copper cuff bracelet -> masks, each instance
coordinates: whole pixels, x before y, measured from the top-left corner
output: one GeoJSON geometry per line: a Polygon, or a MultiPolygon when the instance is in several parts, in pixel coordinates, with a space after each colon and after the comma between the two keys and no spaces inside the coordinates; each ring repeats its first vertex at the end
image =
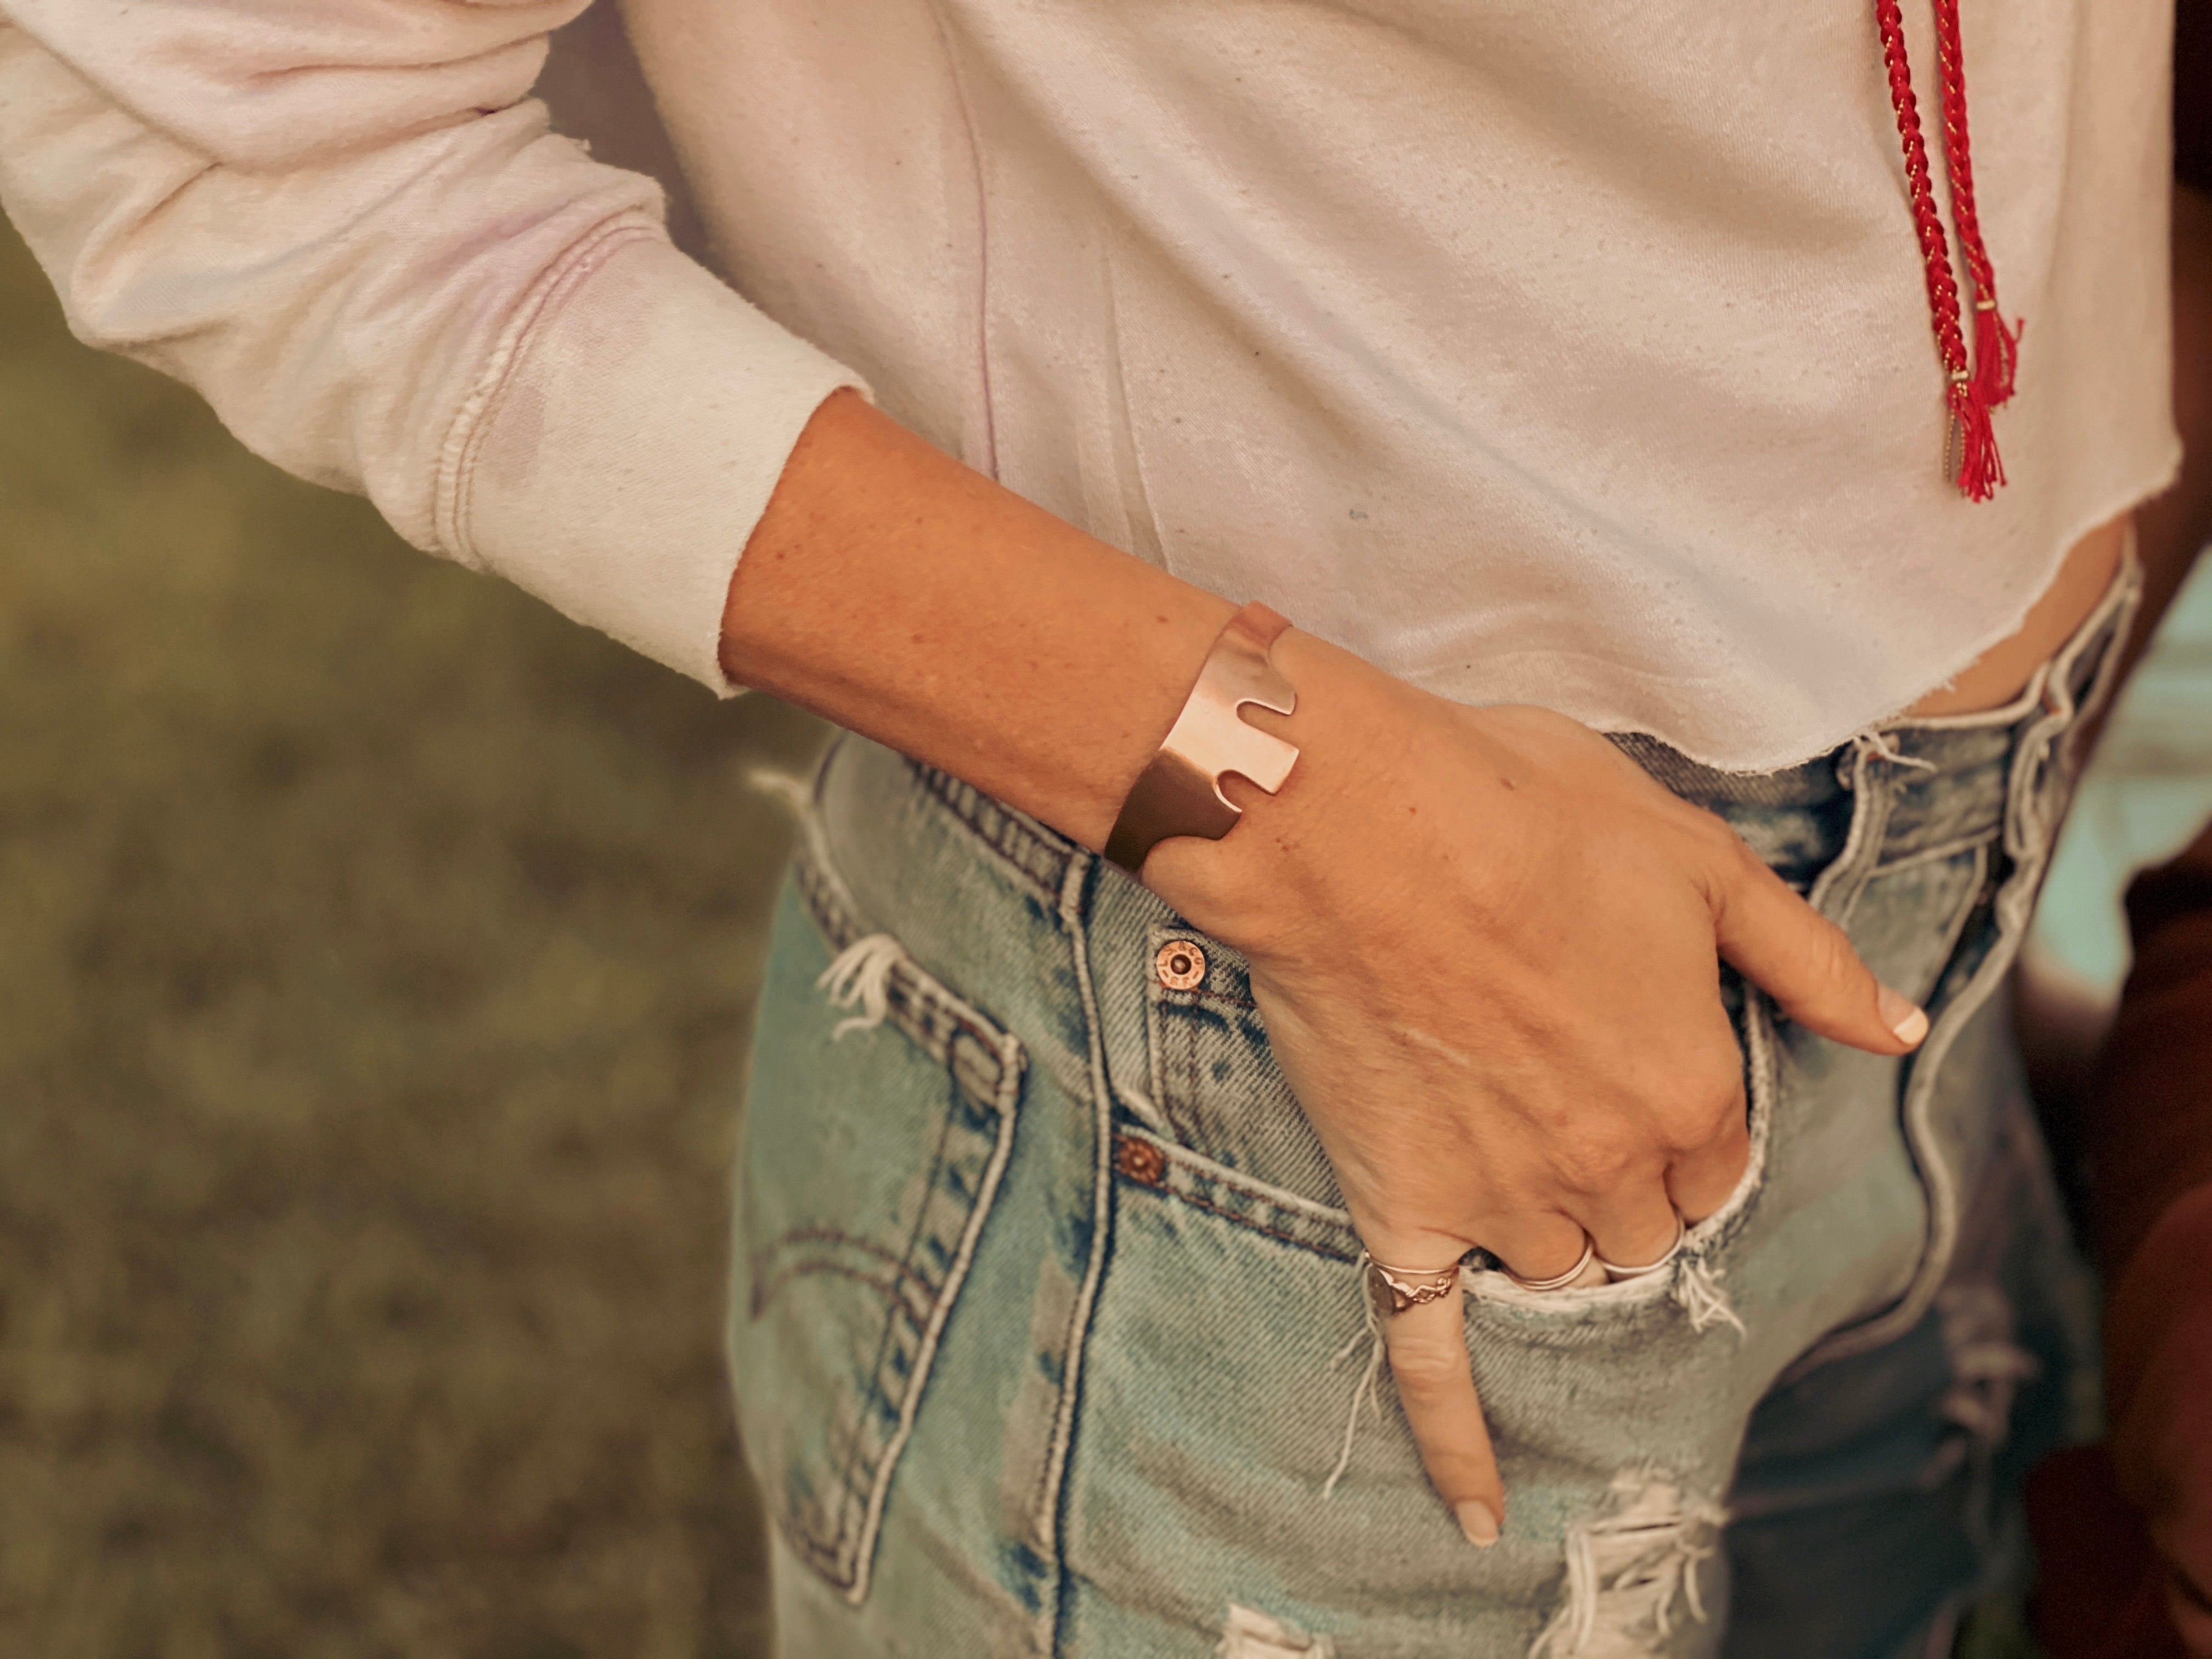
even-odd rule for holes
{"type": "Polygon", "coordinates": [[[1267,606],[1249,603],[1231,619],[1210,651],[1180,715],[1124,801],[1104,849],[1107,860],[1135,874],[1157,842],[1182,835],[1219,840],[1237,823],[1242,811],[1220,792],[1219,777],[1233,771],[1272,795],[1280,789],[1300,751],[1293,744],[1248,723],[1239,712],[1248,702],[1287,715],[1295,708],[1296,690],[1270,660],[1270,648],[1290,623],[1267,606]]]}

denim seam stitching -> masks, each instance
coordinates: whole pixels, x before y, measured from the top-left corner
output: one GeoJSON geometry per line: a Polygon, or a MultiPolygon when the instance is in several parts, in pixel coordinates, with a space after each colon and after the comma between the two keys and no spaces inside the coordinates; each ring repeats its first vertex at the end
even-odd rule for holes
{"type": "Polygon", "coordinates": [[[1106,1075],[1103,1030],[1089,959],[1090,935],[1083,913],[1084,888],[1094,862],[1090,854],[1079,850],[1069,856],[1057,905],[1063,930],[1068,940],[1088,1041],[1094,1139],[1092,1212],[1089,1257],[1070,1316],[1062,1351],[1059,1398],[1032,1513],[1032,1530],[1047,1561],[1058,1556],[1059,1504],[1073,1434],[1087,1334],[1103,1279],[1109,1243],[1114,1192],[1112,1098],[1106,1075]]]}
{"type": "Polygon", "coordinates": [[[1190,1119],[1197,1110],[1201,1087],[1200,1047],[1200,1030],[1196,1020],[1176,1021],[1182,1027],[1183,1040],[1182,1046],[1182,1084],[1180,1099],[1173,1102],[1164,1100],[1161,1104],[1182,1141],[1194,1147],[1202,1143],[1190,1119]]]}
{"type": "Polygon", "coordinates": [[[905,1259],[878,1244],[834,1228],[807,1227],[790,1230],[751,1254],[756,1284],[749,1302],[749,1313],[756,1320],[762,1316],[782,1284],[815,1266],[805,1259],[793,1264],[777,1264],[777,1256],[812,1245],[838,1244],[883,1263],[890,1271],[894,1285],[905,1285],[922,1294],[925,1307],[939,1293],[939,1287],[905,1259]],[[764,1273],[767,1283],[759,1282],[764,1273]]]}
{"type": "Polygon", "coordinates": [[[1224,992],[1210,991],[1201,987],[1182,991],[1168,991],[1164,988],[1161,994],[1162,1000],[1181,999],[1194,1004],[1213,1004],[1244,1011],[1256,1011],[1257,1005],[1255,1000],[1224,992]]]}
{"type": "Polygon", "coordinates": [[[855,1577],[847,1599],[856,1607],[866,1598],[890,1482],[910,1437],[945,1325],[964,1282],[1011,1157],[1024,1067],[1016,1061],[1021,1052],[1018,1041],[1009,1034],[1002,1036],[998,1091],[994,1103],[997,1120],[991,1152],[961,1229],[953,1259],[920,1339],[902,1395],[898,1425],[880,1455],[855,1550],[855,1577]]]}
{"type": "MultiPolygon", "coordinates": [[[[988,1107],[1000,1084],[1009,1034],[907,957],[893,964],[885,979],[887,1018],[931,1059],[945,1066],[969,1097],[988,1107]],[[954,1045],[953,1032],[964,1032],[998,1065],[978,1084],[963,1075],[954,1045]],[[954,1030],[939,1036],[931,1016],[942,1017],[954,1030]]],[[[818,854],[808,848],[793,859],[794,876],[811,918],[834,951],[847,947],[860,936],[860,925],[845,905],[836,878],[821,864],[818,854]]]]}
{"type": "Polygon", "coordinates": [[[1148,1127],[1156,1128],[1165,1122],[1165,1118],[1152,1094],[1139,1091],[1124,1081],[1115,1080],[1110,1085],[1114,1099],[1133,1117],[1148,1127]]]}
{"type": "MultiPolygon", "coordinates": [[[[1358,1260],[1356,1249],[1333,1249],[1315,1240],[1302,1237],[1233,1212],[1194,1192],[1179,1189],[1169,1184],[1165,1178],[1157,1182],[1146,1182],[1123,1174],[1120,1177],[1126,1185],[1157,1194],[1161,1199],[1192,1206],[1217,1216],[1228,1224],[1265,1236],[1289,1247],[1299,1249],[1334,1262],[1349,1264],[1358,1260]]],[[[1133,1139],[1125,1130],[1118,1139],[1133,1139]]]]}
{"type": "Polygon", "coordinates": [[[1960,991],[1940,1013],[1922,1047],[1913,1054],[1900,1116],[1928,1205],[1927,1231],[1919,1262],[1905,1291],[1889,1307],[1830,1334],[1786,1369],[1779,1380],[1790,1382],[1824,1364],[1878,1347],[1906,1330],[1927,1311],[1948,1268],[1960,1223],[1956,1172],[1928,1116],[1942,1068],[1959,1035],[1984,1006],[2011,967],[2020,938],[2016,929],[2022,893],[2032,894],[2042,874],[2039,860],[2019,865],[2000,890],[1996,903],[1999,937],[1960,991]]]}
{"type": "Polygon", "coordinates": [[[1181,1167],[1193,1177],[1235,1190],[1285,1212],[1320,1225],[1352,1231],[1352,1224],[1348,1212],[1233,1171],[1192,1149],[1163,1139],[1145,1130],[1124,1127],[1117,1132],[1121,1139],[1143,1141],[1159,1152],[1170,1167],[1181,1167]]]}
{"type": "MultiPolygon", "coordinates": [[[[1869,787],[1875,749],[1872,740],[1863,736],[1854,740],[1850,784],[1855,801],[1844,848],[1814,884],[1808,902],[1839,926],[1845,925],[1850,910],[1871,875],[1853,872],[1853,862],[1869,866],[1877,856],[1881,832],[1887,829],[1892,788],[1881,788],[1879,802],[1869,787]],[[1832,896],[1848,886],[1848,896],[1839,904],[1832,896]]],[[[1922,1251],[1923,1262],[1936,1237],[1938,1195],[1930,1187],[1929,1170],[1910,1128],[1911,1100],[1925,1069],[1931,1079],[1958,1028],[1954,1018],[1964,996],[1936,1014],[1933,1029],[1912,1057],[1899,1116],[1929,1214],[1922,1251]]],[[[1783,1370],[1778,1382],[1790,1382],[1836,1358],[1870,1346],[1852,1341],[1858,1333],[1883,1327],[1911,1295],[1920,1271],[1916,1265],[1915,1279],[1898,1304],[1821,1337],[1783,1370]]],[[[1971,894],[1961,905],[1970,909],[1975,902],[1971,894]]]]}
{"type": "Polygon", "coordinates": [[[1167,1103],[1168,1089],[1165,1071],[1165,1048],[1161,1028],[1162,1014],[1158,998],[1148,992],[1145,1012],[1146,1031],[1146,1059],[1152,1105],[1160,1121],[1172,1131],[1176,1127],[1174,1117],[1167,1103]]]}
{"type": "MultiPolygon", "coordinates": [[[[907,957],[901,957],[888,977],[889,1020],[927,1055],[946,1067],[949,1085],[995,1116],[991,1149],[960,1230],[951,1264],[915,1335],[918,1339],[900,1395],[897,1425],[876,1457],[858,1536],[827,1557],[818,1542],[800,1552],[856,1607],[866,1600],[889,1485],[908,1440],[945,1324],[963,1286],[1011,1156],[1020,1091],[1026,1069],[1026,1051],[1017,1036],[1004,1030],[907,957]],[[956,1058],[954,1032],[964,1030],[995,1066],[983,1078],[988,1095],[964,1074],[956,1058]],[[926,1016],[942,1016],[954,1027],[939,1040],[926,1016]],[[836,1562],[836,1572],[823,1571],[825,1559],[836,1562]]],[[[811,811],[793,871],[803,902],[824,938],[841,948],[859,935],[858,909],[830,858],[819,813],[811,811]]],[[[951,1133],[957,1103],[948,1103],[943,1133],[951,1133]]],[[[886,1339],[898,1312],[887,1310],[886,1339]]],[[[880,1389],[872,1377],[871,1397],[880,1389]]]]}
{"type": "Polygon", "coordinates": [[[1194,1147],[1200,1143],[1196,1127],[1200,1079],[1196,1023],[1180,1019],[1171,1024],[1181,1028],[1182,1042],[1170,1039],[1166,1010],[1184,1005],[1176,999],[1189,999],[1194,993],[1171,991],[1161,984],[1152,963],[1160,943],[1189,933],[1188,928],[1154,927],[1141,968],[1146,984],[1146,1026],[1148,1050],[1147,1060],[1154,1091],[1153,1103],[1164,1125],[1179,1143],[1194,1147]],[[1178,1049],[1176,1066],[1170,1067],[1170,1048],[1178,1049]],[[1180,1079],[1170,1074],[1179,1066],[1180,1079]]]}
{"type": "Polygon", "coordinates": [[[972,837],[1017,872],[1046,899],[1057,901],[1074,852],[1049,842],[984,793],[935,768],[904,757],[919,787],[968,830],[972,837]],[[985,823],[986,810],[998,821],[994,824],[985,823]]]}
{"type": "Polygon", "coordinates": [[[2056,686],[2056,705],[2043,700],[2045,713],[2021,733],[2006,781],[2006,810],[2000,829],[2002,848],[2014,866],[1997,890],[1991,910],[1998,937],[1913,1058],[1900,1116],[1929,1202],[1928,1236],[1922,1259],[1905,1292],[1887,1310],[1830,1334],[1784,1371],[1783,1381],[1792,1380],[1826,1363],[1878,1347],[1923,1316],[1947,1277],[1962,1217],[1954,1169],[1929,1115],[1944,1063],[1959,1034],[1984,1007],[2017,957],[2054,845],[2057,816],[2048,811],[2053,794],[2070,781],[2051,771],[2062,749],[2108,694],[2117,672],[2113,640],[2124,632],[2140,596],[2140,569],[2130,560],[2103,604],[2056,657],[2043,665],[2024,697],[2041,701],[2046,687],[2056,686]],[[2072,670],[2093,647],[2102,653],[2078,702],[2072,688],[2072,670]]]}
{"type": "Polygon", "coordinates": [[[1894,809],[1897,782],[1894,774],[1876,769],[1879,750],[1871,738],[1855,738],[1850,785],[1853,799],[1852,817],[1843,848],[1814,883],[1807,896],[1807,902],[1840,927],[1846,928],[1872,875],[1894,809]]]}
{"type": "Polygon", "coordinates": [[[817,1274],[846,1279],[875,1291],[883,1299],[887,1319],[902,1316],[914,1324],[926,1323],[926,1315],[917,1316],[900,1285],[911,1271],[902,1263],[883,1276],[872,1276],[860,1267],[817,1257],[801,1260],[778,1269],[757,1298],[763,1310],[793,1280],[817,1274]]]}
{"type": "MultiPolygon", "coordinates": [[[[1157,924],[1149,930],[1142,969],[1146,985],[1146,1031],[1154,1104],[1160,1121],[1181,1145],[1198,1151],[1206,1144],[1200,1126],[1209,1120],[1202,1103],[1208,1090],[1200,1057],[1202,1033],[1196,1020],[1168,1018],[1168,1011],[1212,1006],[1246,1012],[1256,1012],[1256,1000],[1200,986],[1176,990],[1161,984],[1152,963],[1161,945],[1176,939],[1190,939],[1218,954],[1226,949],[1187,926],[1157,924]],[[1180,1082],[1170,1075],[1170,1048],[1178,1048],[1180,1082]],[[1170,1024],[1182,1028],[1179,1045],[1167,1034],[1170,1024]]],[[[1210,978],[1219,964],[1212,962],[1206,970],[1210,978]]]]}
{"type": "MultiPolygon", "coordinates": [[[[896,1455],[891,1443],[879,1448],[858,1482],[869,1492],[866,1498],[855,1490],[855,1474],[863,1468],[870,1422],[878,1409],[891,1406],[902,1425],[910,1419],[909,1401],[918,1408],[919,1379],[910,1366],[893,1396],[884,1380],[905,1308],[890,1308],[877,1338],[875,1355],[870,1364],[866,1395],[860,1401],[854,1429],[836,1483],[840,1516],[840,1558],[855,1599],[865,1594],[866,1574],[861,1564],[872,1537],[868,1512],[878,1480],[886,1485],[896,1455]],[[852,1516],[857,1501],[861,1512],[852,1516]]],[[[925,1194],[934,1189],[945,1167],[957,1108],[952,1108],[942,1115],[921,1187],[925,1194]]],[[[926,1234],[930,1216],[927,1199],[917,1207],[900,1261],[911,1263],[926,1234]]],[[[932,1314],[941,1297],[932,1297],[932,1314]]]]}
{"type": "Polygon", "coordinates": [[[1983,850],[2002,837],[2002,824],[1995,823],[1969,835],[1961,835],[1930,847],[1913,851],[1887,862],[1878,863],[1869,873],[1869,880],[1909,870],[1927,863],[1939,862],[1963,853],[1983,850]]]}
{"type": "Polygon", "coordinates": [[[1937,994],[1965,943],[1966,933],[1981,903],[1981,896],[1987,886],[1994,866],[1991,845],[1985,843],[1975,848],[1966,898],[1955,908],[1936,959],[1940,963],[1928,996],[1937,994]]]}
{"type": "MultiPolygon", "coordinates": [[[[2036,690],[2056,681],[2057,702],[2020,738],[2007,781],[2002,847],[2015,866],[1995,896],[1992,914],[1998,934],[1990,951],[1937,1022],[1913,1061],[1900,1116],[1930,1202],[1928,1243],[1912,1282],[1892,1307],[1827,1336],[1784,1371],[1782,1381],[1793,1380],[1828,1362],[1868,1351],[1891,1339],[1925,1313],[1948,1273],[1961,1219],[1954,1173],[1928,1116],[1943,1062],[1963,1026],[1984,1007],[2016,957],[2052,853],[2057,823],[2045,809],[2050,805],[2052,754],[2101,706],[2118,671],[2112,640],[2124,633],[2140,596],[2140,569],[2130,559],[2094,617],[2038,675],[2036,690]],[[2078,703],[2073,693],[2069,671],[2093,645],[2104,651],[2078,703]]],[[[2071,781],[2061,775],[2057,788],[2071,781]]]]}

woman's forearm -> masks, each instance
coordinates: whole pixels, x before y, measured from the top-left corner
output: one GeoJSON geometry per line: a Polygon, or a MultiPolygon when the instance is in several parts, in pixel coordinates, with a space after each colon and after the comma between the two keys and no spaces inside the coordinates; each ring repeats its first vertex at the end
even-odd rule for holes
{"type": "Polygon", "coordinates": [[[1124,794],[1172,724],[1206,653],[1236,606],[1095,538],[933,448],[851,392],[830,398],[808,425],[737,568],[724,619],[720,660],[733,680],[777,695],[957,774],[1094,848],[1103,846],[1124,794]]]}

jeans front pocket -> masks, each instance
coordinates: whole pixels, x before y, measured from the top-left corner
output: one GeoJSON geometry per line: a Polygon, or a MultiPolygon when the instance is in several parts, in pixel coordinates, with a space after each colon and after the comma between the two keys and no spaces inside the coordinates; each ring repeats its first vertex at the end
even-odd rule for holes
{"type": "MultiPolygon", "coordinates": [[[[1274,1056],[1250,988],[1249,968],[1239,953],[1186,925],[1163,921],[1149,927],[1142,957],[1149,1097],[1166,1139],[1224,1172],[1228,1178],[1341,1215],[1345,1201],[1326,1154],[1274,1056]]],[[[1753,1157],[1726,1204],[1692,1230],[1671,1271],[1583,1291],[1534,1292],[1518,1290],[1486,1249],[1471,1252],[1465,1286],[1475,1300],[1503,1302],[1522,1310],[1516,1324],[1555,1316],[1579,1323],[1673,1294],[1700,1329],[1733,1318],[1715,1277],[1723,1248],[1740,1230],[1763,1182],[1774,1067],[1771,1032],[1755,1022],[1740,980],[1726,972],[1722,996],[1743,1048],[1753,1157]]]]}
{"type": "Polygon", "coordinates": [[[773,1516],[795,1554],[856,1604],[866,1596],[872,1556],[896,1467],[913,1431],[929,1374],[1011,1153],[1026,1056],[1019,1042],[918,965],[890,935],[866,932],[833,872],[803,854],[784,890],[762,1002],[740,1163],[732,1364],[748,1449],[773,1516]]]}

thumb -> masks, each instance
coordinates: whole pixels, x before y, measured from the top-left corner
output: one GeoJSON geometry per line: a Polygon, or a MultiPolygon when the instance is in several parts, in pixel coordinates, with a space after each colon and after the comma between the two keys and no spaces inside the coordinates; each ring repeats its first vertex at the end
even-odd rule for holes
{"type": "Polygon", "coordinates": [[[1741,853],[1712,888],[1717,945],[1722,957],[1769,994],[1794,1021],[1821,1035],[1875,1054],[1899,1054],[1917,1048],[1928,1031],[1928,1017],[1911,1000],[1875,978],[1839,927],[1821,915],[1739,842],[1741,853]]]}

